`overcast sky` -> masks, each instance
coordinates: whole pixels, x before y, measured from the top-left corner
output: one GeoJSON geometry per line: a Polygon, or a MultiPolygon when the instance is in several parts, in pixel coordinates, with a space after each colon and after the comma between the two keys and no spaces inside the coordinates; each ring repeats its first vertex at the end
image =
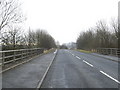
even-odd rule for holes
{"type": "Polygon", "coordinates": [[[24,24],[26,28],[28,28],[30,27],[35,30],[36,29],[40,28],[45,30],[55,38],[55,40],[60,42],[60,44],[65,43],[71,42],[75,42],[80,32],[86,30],[87,28],[95,26],[96,22],[99,20],[110,20],[110,19],[118,16],[118,1],[120,0],[22,0],[23,5],[22,6],[23,11],[27,19],[24,24]]]}

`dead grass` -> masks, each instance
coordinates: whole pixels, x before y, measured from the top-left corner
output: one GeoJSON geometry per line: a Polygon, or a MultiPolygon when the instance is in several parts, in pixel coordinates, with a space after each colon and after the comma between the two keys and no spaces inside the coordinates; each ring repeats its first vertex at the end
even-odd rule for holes
{"type": "Polygon", "coordinates": [[[84,53],[92,53],[92,51],[83,50],[79,49],[76,50],[84,53]]]}

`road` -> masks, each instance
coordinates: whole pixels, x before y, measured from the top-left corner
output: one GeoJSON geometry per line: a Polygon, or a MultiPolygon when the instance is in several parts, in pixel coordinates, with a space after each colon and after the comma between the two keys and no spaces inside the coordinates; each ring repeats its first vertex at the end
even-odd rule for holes
{"type": "Polygon", "coordinates": [[[118,80],[118,63],[113,61],[112,61],[99,57],[88,54],[82,53],[77,51],[69,50],[59,50],[55,60],[54,61],[44,81],[42,85],[42,88],[118,88],[118,84],[120,84],[120,82],[118,80]]]}
{"type": "MultiPolygon", "coordinates": [[[[118,86],[120,83],[118,79],[118,63],[107,59],[89,54],[80,52],[73,50],[61,49],[59,49],[57,55],[52,64],[44,80],[43,81],[41,88],[118,88],[118,86]]],[[[49,53],[51,54],[44,55],[37,58],[25,64],[19,66],[15,68],[10,70],[3,73],[3,88],[36,88],[43,75],[44,75],[45,71],[50,63],[55,54],[56,53],[49,53]]]]}

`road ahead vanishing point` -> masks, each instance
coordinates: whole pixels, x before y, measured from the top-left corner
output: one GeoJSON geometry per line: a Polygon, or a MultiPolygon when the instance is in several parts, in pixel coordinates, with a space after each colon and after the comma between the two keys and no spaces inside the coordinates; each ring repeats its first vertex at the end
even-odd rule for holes
{"type": "Polygon", "coordinates": [[[7,71],[3,73],[3,88],[38,88],[36,87],[45,88],[118,88],[118,86],[120,83],[120,82],[118,79],[118,62],[113,61],[100,57],[96,56],[86,53],[79,52],[74,50],[60,49],[59,51],[58,49],[57,55],[55,52],[51,53],[35,58],[29,62],[21,65],[17,67],[7,71]],[[55,56],[56,54],[56,58],[55,56]],[[54,57],[54,61],[53,59],[54,57]],[[47,73],[46,71],[47,69],[47,73]]]}

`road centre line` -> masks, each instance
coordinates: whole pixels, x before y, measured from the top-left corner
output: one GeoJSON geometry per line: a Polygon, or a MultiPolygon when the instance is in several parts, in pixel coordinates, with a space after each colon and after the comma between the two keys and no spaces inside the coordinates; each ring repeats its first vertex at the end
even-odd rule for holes
{"type": "Polygon", "coordinates": [[[75,55],[73,54],[72,54],[73,56],[75,55]]]}
{"type": "MultiPolygon", "coordinates": [[[[88,65],[92,67],[93,67],[93,65],[84,60],[82,61],[84,62],[88,65]]],[[[81,59],[80,57],[76,56],[76,58],[81,59]]],[[[74,57],[75,55],[70,52],[74,57]]]]}
{"type": "Polygon", "coordinates": [[[120,82],[116,79],[105,73],[104,71],[100,70],[101,73],[113,80],[119,84],[120,84],[120,82]]]}
{"type": "Polygon", "coordinates": [[[84,60],[82,61],[84,62],[90,66],[93,67],[93,65],[84,60]]]}
{"type": "MultiPolygon", "coordinates": [[[[88,65],[92,67],[93,67],[93,65],[84,60],[82,61],[84,62],[88,65]]],[[[82,59],[80,57],[76,56],[70,52],[68,51],[70,53],[74,56],[79,59],[82,59]]]]}
{"type": "Polygon", "coordinates": [[[76,58],[81,59],[80,57],[76,56],[76,58]]]}
{"type": "MultiPolygon", "coordinates": [[[[120,81],[119,81],[106,73],[104,71],[100,70],[100,72],[106,76],[119,84],[120,84],[120,81]]],[[[84,60],[83,61],[83,62],[92,67],[93,67],[93,65],[84,60]]],[[[76,56],[76,58],[81,59],[80,57],[76,56]]],[[[72,53],[68,51],[70,53],[73,55],[75,54],[72,54],[72,53]]]]}

